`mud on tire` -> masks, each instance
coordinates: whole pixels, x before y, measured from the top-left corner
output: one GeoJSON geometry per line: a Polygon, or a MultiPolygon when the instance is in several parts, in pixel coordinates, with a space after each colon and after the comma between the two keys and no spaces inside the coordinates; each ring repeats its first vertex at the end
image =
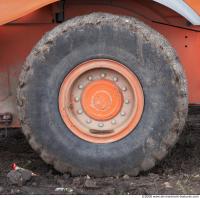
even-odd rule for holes
{"type": "Polygon", "coordinates": [[[17,99],[20,119],[23,131],[33,149],[40,154],[41,158],[46,162],[54,166],[58,171],[65,172],[70,172],[75,175],[78,174],[87,174],[97,176],[104,176],[128,174],[133,175],[137,175],[140,171],[144,171],[151,168],[168,153],[170,149],[176,142],[181,132],[184,125],[188,107],[187,94],[187,87],[184,73],[174,50],[162,35],[152,29],[143,23],[134,18],[101,13],[96,13],[88,15],[77,17],[67,21],[57,27],[45,35],[38,43],[27,58],[20,76],[17,99]],[[64,123],[59,113],[58,104],[58,95],[61,84],[65,76],[77,65],[82,62],[96,58],[107,58],[120,62],[125,65],[136,74],[142,86],[145,99],[144,109],[141,120],[133,132],[124,138],[116,142],[105,144],[95,144],[83,140],[71,133],[64,123]]]}

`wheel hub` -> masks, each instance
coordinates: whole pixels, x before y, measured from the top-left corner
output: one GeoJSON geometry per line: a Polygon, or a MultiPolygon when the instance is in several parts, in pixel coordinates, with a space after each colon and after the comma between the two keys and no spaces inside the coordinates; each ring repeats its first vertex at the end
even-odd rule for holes
{"type": "Polygon", "coordinates": [[[110,119],[116,116],[119,112],[121,108],[123,100],[122,97],[121,93],[119,89],[112,81],[106,80],[96,80],[96,81],[89,83],[83,92],[81,99],[83,109],[88,116],[96,120],[103,121],[110,119]]]}
{"type": "Polygon", "coordinates": [[[121,139],[133,131],[140,119],[143,111],[144,101],[142,88],[136,76],[128,69],[123,65],[117,62],[110,60],[98,59],[83,63],[75,68],[74,70],[67,75],[62,84],[59,96],[59,107],[62,119],[68,128],[77,136],[87,141],[95,143],[107,143],[116,141],[121,139]]]}

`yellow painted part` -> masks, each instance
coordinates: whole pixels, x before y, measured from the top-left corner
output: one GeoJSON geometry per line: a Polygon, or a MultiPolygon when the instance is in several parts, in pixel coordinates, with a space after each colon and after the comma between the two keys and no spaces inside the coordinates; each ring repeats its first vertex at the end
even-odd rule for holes
{"type": "Polygon", "coordinates": [[[199,16],[200,14],[200,0],[184,0],[186,4],[187,3],[199,16]]]}
{"type": "Polygon", "coordinates": [[[0,25],[2,25],[17,19],[26,15],[34,11],[47,5],[55,2],[60,0],[0,0],[0,25]]]}

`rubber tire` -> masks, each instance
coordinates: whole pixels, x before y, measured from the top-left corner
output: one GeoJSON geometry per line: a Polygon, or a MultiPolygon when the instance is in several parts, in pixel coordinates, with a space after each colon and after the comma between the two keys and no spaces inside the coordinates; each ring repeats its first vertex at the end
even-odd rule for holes
{"type": "Polygon", "coordinates": [[[19,115],[23,131],[33,149],[38,153],[44,161],[54,166],[56,170],[63,172],[69,172],[73,175],[83,175],[87,174],[100,177],[105,176],[129,174],[130,175],[136,175],[141,171],[145,171],[153,167],[157,161],[162,159],[176,142],[183,128],[187,114],[188,103],[187,96],[187,86],[183,70],[181,65],[174,50],[163,36],[143,23],[132,17],[120,16],[102,13],[94,13],[89,15],[76,17],[61,24],[45,35],[34,48],[27,59],[20,76],[18,91],[18,103],[19,115]],[[143,88],[145,99],[145,105],[141,120],[132,133],[119,141],[106,144],[98,144],[90,143],[79,138],[69,131],[63,121],[58,110],[58,96],[60,87],[64,78],[74,67],[83,62],[95,58],[107,58],[115,60],[125,65],[136,74],[140,81],[143,88]]]}

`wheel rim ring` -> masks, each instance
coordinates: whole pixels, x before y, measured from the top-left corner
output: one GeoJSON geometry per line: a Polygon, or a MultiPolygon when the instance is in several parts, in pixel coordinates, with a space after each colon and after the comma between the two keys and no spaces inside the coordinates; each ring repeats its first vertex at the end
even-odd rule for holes
{"type": "Polygon", "coordinates": [[[94,60],[87,61],[82,63],[77,66],[67,75],[62,83],[59,94],[59,109],[62,119],[67,127],[71,130],[70,131],[80,138],[89,142],[96,143],[109,143],[117,141],[125,137],[132,132],[139,122],[141,118],[143,112],[144,104],[144,97],[142,88],[140,83],[136,75],[131,71],[127,67],[120,63],[109,59],[92,59],[94,60]],[[98,68],[103,68],[110,69],[117,72],[121,74],[126,78],[133,90],[135,97],[135,104],[132,115],[131,120],[130,118],[126,127],[118,131],[111,134],[103,134],[103,135],[87,133],[81,130],[78,126],[77,122],[69,111],[70,108],[66,106],[66,100],[72,104],[74,103],[71,98],[69,99],[67,98],[71,97],[71,91],[75,80],[76,80],[84,73],[91,70],[96,69],[100,69],[98,68]]]}

